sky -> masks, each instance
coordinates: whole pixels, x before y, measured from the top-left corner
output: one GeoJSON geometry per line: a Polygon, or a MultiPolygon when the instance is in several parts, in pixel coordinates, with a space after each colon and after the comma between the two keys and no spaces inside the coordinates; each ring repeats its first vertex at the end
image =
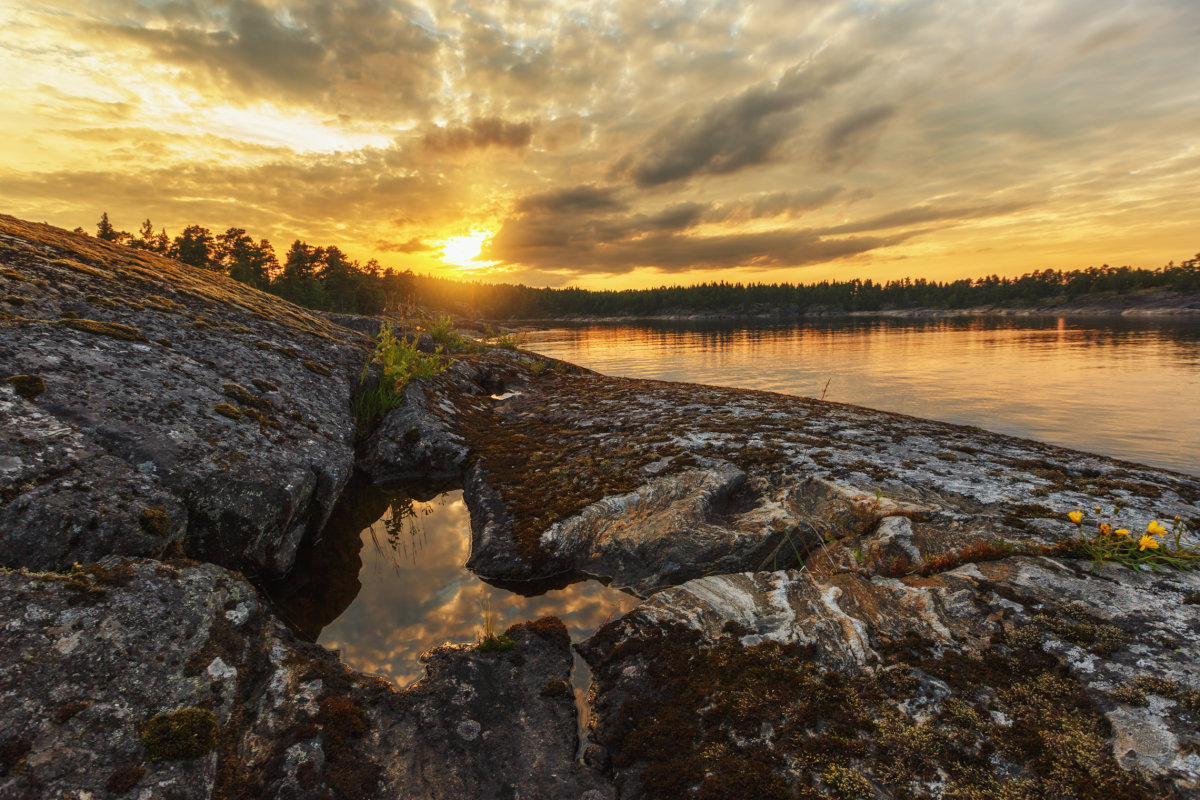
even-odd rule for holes
{"type": "Polygon", "coordinates": [[[221,231],[233,225],[270,240],[281,255],[296,238],[418,273],[536,285],[626,288],[702,282],[947,279],[1107,264],[1156,267],[1200,251],[1200,4],[1194,0],[691,0],[343,2],[251,0],[59,0],[35,4],[0,0],[0,213],[91,231],[104,210],[118,228],[136,232],[144,218],[173,235],[190,223],[221,231]]]}

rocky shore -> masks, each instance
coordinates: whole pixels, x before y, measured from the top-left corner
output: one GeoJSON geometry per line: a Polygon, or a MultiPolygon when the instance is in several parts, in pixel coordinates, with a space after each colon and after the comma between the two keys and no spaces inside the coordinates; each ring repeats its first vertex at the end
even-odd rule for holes
{"type": "Polygon", "coordinates": [[[1069,511],[1118,506],[1128,527],[1174,518],[1200,529],[1200,478],[928,420],[762,392],[612,378],[526,352],[498,349],[454,356],[439,376],[409,385],[403,404],[366,431],[352,412],[378,321],[311,313],[215,274],[46,226],[0,218],[0,798],[818,798],[1200,798],[1200,575],[1149,571],[1081,559],[1069,511]],[[454,644],[425,654],[426,677],[406,690],[355,672],[281,622],[262,586],[286,579],[298,553],[316,543],[355,470],[374,480],[461,481],[472,516],[471,568],[486,579],[511,584],[597,576],[644,599],[577,647],[594,671],[588,742],[577,742],[569,634],[554,617],[512,626],[509,650],[454,644]]]}

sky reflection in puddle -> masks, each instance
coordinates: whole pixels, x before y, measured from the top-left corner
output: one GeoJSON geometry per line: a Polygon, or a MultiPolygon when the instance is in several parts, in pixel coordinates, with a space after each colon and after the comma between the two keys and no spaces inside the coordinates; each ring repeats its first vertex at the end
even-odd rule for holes
{"type": "MultiPolygon", "coordinates": [[[[354,669],[381,676],[403,688],[422,676],[424,669],[417,659],[422,652],[445,643],[474,642],[482,628],[484,607],[495,613],[497,633],[515,623],[552,614],[562,619],[576,642],[588,636],[608,618],[620,616],[638,603],[634,597],[591,579],[529,598],[483,582],[463,566],[469,554],[470,520],[461,490],[443,493],[426,502],[360,485],[348,494],[326,530],[324,546],[305,556],[276,600],[282,615],[305,636],[342,653],[343,660],[354,669]]],[[[586,675],[575,674],[577,695],[586,688],[586,675]]]]}

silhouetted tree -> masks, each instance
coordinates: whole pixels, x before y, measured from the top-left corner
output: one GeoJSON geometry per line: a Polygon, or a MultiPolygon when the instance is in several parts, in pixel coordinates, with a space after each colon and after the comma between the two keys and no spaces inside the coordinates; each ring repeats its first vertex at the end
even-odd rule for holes
{"type": "Polygon", "coordinates": [[[194,224],[185,228],[181,234],[177,236],[171,246],[169,254],[183,263],[193,266],[206,269],[219,269],[219,265],[214,265],[211,256],[211,249],[213,242],[213,238],[209,229],[194,224]]]}

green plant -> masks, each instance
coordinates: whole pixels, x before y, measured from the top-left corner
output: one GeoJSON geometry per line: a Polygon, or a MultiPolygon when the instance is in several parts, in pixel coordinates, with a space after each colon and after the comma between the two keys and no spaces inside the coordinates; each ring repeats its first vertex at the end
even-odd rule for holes
{"type": "Polygon", "coordinates": [[[487,345],[501,349],[514,350],[524,347],[527,341],[527,333],[519,331],[511,333],[503,333],[495,331],[489,326],[487,326],[484,341],[487,345]]]}
{"type": "Polygon", "coordinates": [[[355,414],[361,425],[369,427],[389,411],[402,403],[405,389],[411,380],[432,378],[445,368],[440,348],[433,354],[424,353],[406,339],[394,336],[390,325],[385,323],[378,334],[373,357],[366,365],[360,378],[360,385],[365,382],[371,363],[379,363],[382,373],[379,383],[360,393],[355,402],[355,414]]]}
{"type": "Polygon", "coordinates": [[[535,377],[543,374],[548,369],[548,364],[544,360],[538,359],[533,362],[530,367],[531,372],[535,377]]]}
{"type": "Polygon", "coordinates": [[[449,315],[441,315],[428,326],[427,330],[435,344],[451,352],[470,351],[474,343],[470,341],[458,331],[449,315]]]}
{"type": "Polygon", "coordinates": [[[1200,547],[1193,541],[1187,541],[1191,536],[1187,525],[1180,516],[1175,516],[1171,528],[1167,528],[1155,520],[1149,522],[1144,533],[1138,539],[1126,527],[1117,527],[1116,520],[1122,510],[1116,505],[1110,515],[1102,517],[1102,506],[1096,506],[1095,533],[1090,537],[1084,533],[1085,513],[1078,510],[1069,512],[1067,516],[1079,528],[1080,536],[1073,544],[1073,549],[1080,555],[1092,560],[1094,568],[1107,561],[1137,567],[1144,566],[1154,569],[1200,570],[1200,547]]]}
{"type": "Polygon", "coordinates": [[[483,621],[483,629],[477,638],[478,649],[484,652],[496,652],[510,650],[516,642],[506,634],[495,634],[496,615],[489,602],[483,601],[480,605],[483,621]]]}

